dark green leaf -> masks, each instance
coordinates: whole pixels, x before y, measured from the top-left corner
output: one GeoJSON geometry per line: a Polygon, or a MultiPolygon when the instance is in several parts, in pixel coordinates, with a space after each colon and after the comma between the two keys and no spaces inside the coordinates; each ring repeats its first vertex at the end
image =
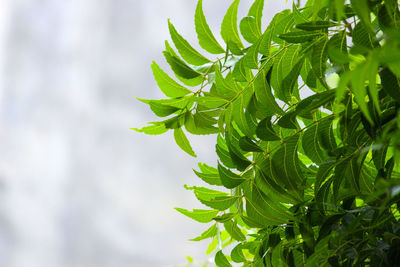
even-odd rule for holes
{"type": "Polygon", "coordinates": [[[176,74],[186,79],[192,79],[197,77],[201,74],[197,72],[183,62],[183,61],[176,57],[165,51],[164,50],[164,55],[168,63],[174,72],[176,74]]]}
{"type": "Polygon", "coordinates": [[[239,147],[245,151],[252,152],[263,152],[264,150],[248,137],[247,136],[243,136],[239,141],[239,147]]]}
{"type": "Polygon", "coordinates": [[[324,81],[326,68],[327,60],[327,45],[329,40],[326,36],[326,38],[323,38],[316,43],[313,47],[311,59],[311,62],[312,68],[317,78],[324,81]]]}
{"type": "Polygon", "coordinates": [[[218,267],[232,267],[232,266],[229,262],[225,256],[222,252],[221,250],[217,252],[215,256],[215,262],[218,267]]]}
{"type": "Polygon", "coordinates": [[[297,152],[298,147],[300,140],[299,133],[286,139],[281,146],[281,148],[274,153],[272,157],[272,165],[274,170],[281,178],[282,182],[284,182],[287,188],[291,190],[298,190],[299,188],[298,186],[302,184],[305,178],[300,168],[297,152]]]}
{"type": "Polygon", "coordinates": [[[224,187],[231,189],[236,187],[245,181],[246,179],[239,175],[232,172],[224,167],[219,163],[218,164],[218,170],[221,181],[224,187]]]}
{"type": "Polygon", "coordinates": [[[278,37],[290,43],[301,43],[313,40],[314,39],[323,35],[325,35],[323,33],[318,31],[314,32],[308,31],[294,31],[296,32],[291,32],[279,35],[278,37]]]}
{"type": "Polygon", "coordinates": [[[339,24],[328,21],[311,21],[313,22],[308,22],[295,25],[295,27],[302,30],[311,31],[317,30],[324,29],[336,26],[339,24]]]}
{"type": "Polygon", "coordinates": [[[272,118],[268,117],[260,121],[260,122],[257,127],[256,132],[258,138],[265,141],[271,141],[280,140],[280,139],[273,129],[270,120],[272,118]]]}

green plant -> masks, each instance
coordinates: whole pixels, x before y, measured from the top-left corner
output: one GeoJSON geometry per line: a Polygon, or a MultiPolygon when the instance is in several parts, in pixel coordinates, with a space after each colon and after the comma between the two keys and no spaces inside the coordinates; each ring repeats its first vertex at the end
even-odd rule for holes
{"type": "Polygon", "coordinates": [[[218,266],[231,266],[232,261],[247,266],[398,266],[400,262],[400,153],[400,117],[398,112],[400,101],[400,14],[398,0],[309,0],[303,6],[298,2],[293,4],[293,8],[276,14],[264,31],[261,26],[264,0],[255,0],[248,13],[239,23],[241,38],[237,25],[238,0],[234,0],[223,19],[221,30],[224,46],[218,43],[208,26],[199,0],[195,15],[195,24],[200,46],[206,51],[221,57],[210,59],[200,54],[181,36],[169,21],[169,32],[180,56],[166,43],[165,58],[180,83],[172,79],[153,61],[152,68],[156,82],[168,98],[160,100],[143,100],[157,116],[167,118],[136,130],[148,134],[161,134],[172,129],[177,144],[191,156],[196,156],[182,128],[193,135],[217,134],[216,149],[219,159],[216,168],[200,162],[196,175],[217,190],[200,187],[187,187],[208,209],[191,211],[182,209],[178,211],[201,223],[212,223],[208,229],[194,240],[212,239],[208,252],[216,251],[215,261],[218,266]],[[233,243],[231,252],[226,246],[233,243]]]}

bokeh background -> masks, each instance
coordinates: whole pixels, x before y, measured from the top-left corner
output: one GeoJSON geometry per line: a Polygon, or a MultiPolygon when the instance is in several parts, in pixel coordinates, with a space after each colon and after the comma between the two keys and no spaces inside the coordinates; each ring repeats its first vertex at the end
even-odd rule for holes
{"type": "MultiPolygon", "coordinates": [[[[171,18],[179,32],[198,49],[194,26],[196,0],[0,0],[0,267],[84,267],[185,266],[187,254],[202,263],[209,259],[204,253],[208,241],[198,243],[187,241],[204,231],[208,227],[192,221],[175,211],[173,207],[193,208],[201,206],[183,185],[202,184],[192,172],[197,160],[215,165],[214,136],[190,137],[194,149],[199,156],[196,160],[187,155],[176,146],[170,133],[157,137],[140,134],[129,129],[157,119],[145,105],[133,98],[162,98],[153,79],[150,66],[152,60],[156,60],[164,69],[168,69],[161,53],[168,35],[167,19],[171,18]]],[[[223,16],[231,1],[221,0],[203,0],[204,10],[210,25],[219,41],[219,27],[223,16]]],[[[281,0],[266,2],[264,22],[269,21],[275,12],[291,4],[281,0]]],[[[239,13],[244,17],[252,0],[242,0],[239,13]]]]}

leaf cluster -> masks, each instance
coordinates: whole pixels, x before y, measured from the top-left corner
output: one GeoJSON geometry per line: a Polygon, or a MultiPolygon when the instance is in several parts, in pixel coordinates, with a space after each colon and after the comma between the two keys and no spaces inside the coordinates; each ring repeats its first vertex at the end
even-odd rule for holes
{"type": "Polygon", "coordinates": [[[219,158],[215,168],[202,162],[194,173],[211,187],[187,187],[207,209],[193,211],[177,208],[179,212],[201,223],[211,224],[206,231],[191,240],[211,239],[207,253],[215,252],[216,266],[231,266],[233,262],[249,266],[395,266],[400,263],[400,118],[399,113],[400,93],[400,13],[398,0],[309,0],[303,5],[294,3],[291,10],[284,10],[276,14],[263,30],[262,19],[264,0],[255,0],[247,15],[238,22],[239,0],[234,0],[224,16],[221,27],[222,45],[218,42],[207,23],[200,0],[195,11],[195,27],[200,46],[205,52],[199,52],[189,44],[169,20],[168,25],[175,51],[167,41],[164,56],[176,78],[172,78],[153,61],[152,68],[155,80],[167,98],[159,100],[143,100],[161,120],[135,131],[156,135],[171,130],[178,146],[191,156],[196,156],[185,133],[204,135],[212,134],[216,136],[216,152],[219,158]],[[229,253],[229,244],[235,244],[229,253]]]}

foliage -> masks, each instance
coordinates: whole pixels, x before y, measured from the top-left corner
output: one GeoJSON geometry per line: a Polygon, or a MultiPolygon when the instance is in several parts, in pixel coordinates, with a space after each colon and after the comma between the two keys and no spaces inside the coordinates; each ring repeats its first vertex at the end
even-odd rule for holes
{"type": "Polygon", "coordinates": [[[196,175],[213,188],[188,187],[208,210],[176,210],[201,223],[211,223],[210,227],[195,240],[211,239],[208,252],[215,252],[215,261],[218,266],[230,266],[234,262],[249,266],[397,266],[400,262],[400,117],[398,112],[400,101],[400,13],[398,0],[309,0],[303,5],[294,2],[292,9],[277,13],[263,31],[261,26],[264,0],[255,0],[246,17],[237,22],[238,0],[234,0],[223,19],[221,33],[224,45],[219,44],[208,26],[199,0],[195,14],[195,26],[200,46],[210,54],[204,56],[195,50],[169,21],[169,30],[177,52],[166,42],[165,58],[180,83],[171,78],[153,61],[152,68],[156,82],[168,98],[160,100],[143,100],[157,116],[168,118],[137,130],[149,134],[161,134],[172,129],[177,144],[191,156],[196,156],[185,133],[199,135],[216,134],[216,152],[220,160],[215,167],[200,162],[196,175]]]}

